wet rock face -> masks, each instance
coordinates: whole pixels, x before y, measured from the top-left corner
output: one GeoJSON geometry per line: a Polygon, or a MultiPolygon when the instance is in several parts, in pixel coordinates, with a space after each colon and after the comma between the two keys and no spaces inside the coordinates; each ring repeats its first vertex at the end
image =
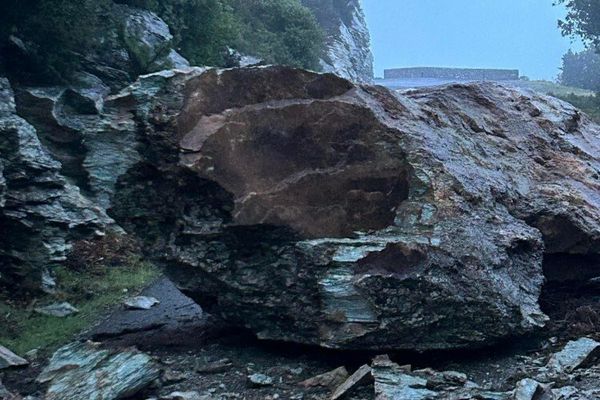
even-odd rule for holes
{"type": "Polygon", "coordinates": [[[161,372],[158,366],[151,357],[133,348],[117,351],[100,348],[98,344],[90,342],[82,343],[76,342],[65,346],[56,351],[45,368],[37,378],[37,383],[49,383],[45,398],[49,400],[74,400],[87,398],[113,400],[132,397],[159,378],[161,372]]]}
{"type": "Polygon", "coordinates": [[[67,182],[60,172],[61,164],[51,157],[49,153],[42,144],[34,127],[17,115],[13,92],[7,80],[0,78],[0,182],[0,287],[12,287],[11,294],[18,296],[23,295],[26,290],[39,288],[45,270],[64,260],[70,245],[70,241],[81,237],[90,236],[105,229],[110,223],[110,218],[90,201],[82,196],[78,188],[67,182]]]}
{"type": "Polygon", "coordinates": [[[326,52],[320,62],[324,72],[331,72],[355,82],[369,83],[373,81],[373,57],[370,45],[370,35],[363,9],[359,0],[332,0],[328,1],[316,0],[302,0],[303,4],[314,12],[316,17],[326,34],[326,52]]]}
{"type": "Polygon", "coordinates": [[[449,349],[487,345],[541,327],[547,319],[538,307],[544,253],[597,257],[600,243],[599,128],[572,107],[558,100],[492,84],[455,85],[394,94],[380,87],[356,86],[336,77],[277,67],[263,67],[220,71],[197,69],[148,75],[112,101],[135,113],[141,161],[118,181],[110,212],[124,228],[144,238],[149,252],[166,264],[171,276],[195,299],[233,323],[253,330],[259,337],[349,349],[449,349]],[[578,234],[567,238],[558,225],[578,234]]]}

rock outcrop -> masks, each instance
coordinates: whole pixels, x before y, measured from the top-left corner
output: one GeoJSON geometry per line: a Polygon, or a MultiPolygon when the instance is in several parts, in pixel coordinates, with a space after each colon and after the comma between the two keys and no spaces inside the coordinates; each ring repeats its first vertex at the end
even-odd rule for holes
{"type": "Polygon", "coordinates": [[[189,67],[189,62],[173,49],[173,37],[167,24],[155,14],[149,11],[123,5],[114,5],[111,14],[110,29],[105,30],[104,37],[99,38],[100,45],[91,54],[84,54],[84,71],[100,78],[115,92],[132,82],[141,74],[158,71],[165,69],[189,67]]]}
{"type": "Polygon", "coordinates": [[[600,249],[600,128],[571,106],[556,99],[493,84],[454,85],[395,94],[380,87],[358,86],[335,76],[277,67],[243,69],[171,71],[145,76],[110,102],[135,116],[141,160],[118,180],[110,214],[125,228],[144,239],[149,252],[165,263],[171,275],[194,299],[232,323],[253,330],[260,338],[291,341],[344,349],[449,349],[482,346],[537,329],[547,320],[537,304],[543,280],[543,260],[565,259],[596,266],[600,249]]]}
{"type": "Polygon", "coordinates": [[[139,157],[135,148],[135,125],[130,118],[119,116],[120,109],[112,106],[105,98],[108,92],[100,90],[102,83],[91,84],[90,89],[85,86],[21,88],[16,93],[17,112],[36,128],[41,142],[55,160],[59,161],[61,174],[80,189],[85,195],[105,211],[110,205],[110,197],[117,179],[138,161],[139,157]]]}
{"type": "Polygon", "coordinates": [[[103,231],[112,221],[105,213],[91,201],[82,196],[77,186],[70,183],[61,175],[61,164],[54,159],[42,144],[34,127],[17,115],[13,92],[7,80],[0,77],[0,286],[13,286],[14,292],[40,287],[45,270],[64,260],[70,245],[70,241],[80,237],[92,236],[103,231]]]}
{"type": "Polygon", "coordinates": [[[45,368],[37,378],[37,383],[48,383],[47,393],[44,398],[48,400],[60,400],[99,399],[113,400],[131,397],[150,385],[160,377],[161,371],[159,367],[150,356],[133,348],[116,351],[112,349],[102,349],[99,344],[90,342],[82,343],[76,342],[65,346],[56,351],[45,368]]]}
{"type": "Polygon", "coordinates": [[[48,70],[47,61],[37,53],[38,44],[25,41],[17,36],[11,36],[5,43],[1,43],[0,69],[12,81],[24,86],[36,86],[67,83],[77,87],[82,85],[86,88],[95,87],[103,91],[107,89],[115,93],[136,80],[139,75],[166,69],[189,67],[189,62],[174,49],[173,37],[167,24],[153,12],[121,4],[108,3],[101,18],[104,27],[96,38],[94,45],[78,54],[78,71],[61,74],[52,69],[48,70]]]}
{"type": "Polygon", "coordinates": [[[326,54],[320,62],[324,72],[331,72],[355,82],[368,83],[373,82],[373,56],[370,45],[370,35],[363,10],[359,0],[302,0],[303,4],[312,10],[326,34],[326,54]]]}

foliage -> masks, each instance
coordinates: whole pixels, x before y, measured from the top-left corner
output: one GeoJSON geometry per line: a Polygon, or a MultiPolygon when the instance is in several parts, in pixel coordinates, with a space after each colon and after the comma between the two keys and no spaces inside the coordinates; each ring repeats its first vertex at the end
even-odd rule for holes
{"type": "Polygon", "coordinates": [[[108,266],[113,266],[124,265],[131,259],[141,252],[137,242],[129,236],[113,234],[108,234],[103,237],[92,240],[80,240],[74,244],[69,254],[66,265],[69,269],[77,271],[82,271],[86,270],[91,271],[100,270],[108,266]]]}
{"type": "Polygon", "coordinates": [[[568,8],[568,13],[565,19],[559,22],[559,26],[565,36],[578,36],[595,48],[600,46],[600,2],[597,0],[557,0],[557,4],[563,4],[568,8]]]}
{"type": "Polygon", "coordinates": [[[134,294],[146,286],[160,274],[157,268],[142,261],[140,257],[134,252],[130,242],[117,243],[116,239],[112,237],[98,241],[98,250],[92,253],[87,251],[93,247],[92,241],[79,247],[84,250],[68,263],[76,268],[62,267],[55,270],[60,287],[57,294],[36,300],[37,304],[46,302],[67,301],[79,309],[79,313],[63,318],[40,315],[33,312],[35,303],[29,305],[0,301],[0,326],[9,327],[0,331],[0,343],[21,355],[30,350],[36,349],[51,351],[69,341],[77,334],[102,317],[104,313],[127,296],[134,294]],[[89,255],[93,263],[89,265],[82,265],[89,255]],[[110,248],[109,243],[117,244],[116,248],[110,248]],[[122,260],[115,264],[116,260],[122,260]]]}
{"type": "MultiPolygon", "coordinates": [[[[193,64],[223,66],[227,61],[227,47],[233,47],[245,53],[263,58],[266,62],[284,64],[318,70],[323,43],[323,34],[313,14],[297,0],[1,0],[0,5],[0,42],[13,35],[23,40],[32,54],[32,64],[40,65],[54,76],[67,76],[78,67],[81,60],[78,54],[88,54],[102,43],[107,31],[114,30],[118,22],[113,5],[120,3],[153,11],[168,23],[174,38],[174,47],[193,64]]],[[[29,75],[42,74],[39,70],[29,75]]]]}
{"type": "Polygon", "coordinates": [[[339,28],[338,22],[340,19],[349,26],[354,16],[354,15],[352,10],[359,6],[353,7],[348,6],[348,4],[353,2],[358,3],[358,0],[301,0],[302,4],[312,10],[313,10],[319,22],[328,32],[339,28]]]}
{"type": "Polygon", "coordinates": [[[260,57],[269,63],[273,63],[318,70],[320,57],[324,48],[324,36],[312,12],[300,4],[298,0],[226,0],[231,7],[238,32],[237,38],[232,45],[242,52],[260,57]]]}
{"type": "Polygon", "coordinates": [[[107,11],[111,0],[3,0],[0,3],[0,38],[5,39],[12,34],[33,45],[33,57],[41,64],[46,65],[51,71],[69,71],[76,67],[78,59],[76,53],[85,52],[94,46],[99,32],[103,30],[105,19],[100,17],[107,11]]]}
{"type": "Polygon", "coordinates": [[[559,95],[553,94],[557,97],[563,100],[568,102],[579,109],[586,113],[591,119],[600,124],[600,98],[598,95],[590,96],[582,96],[574,94],[559,95]]]}
{"type": "Polygon", "coordinates": [[[579,53],[574,53],[570,51],[563,56],[562,72],[560,76],[560,80],[563,85],[571,86],[596,91],[600,91],[600,56],[595,51],[590,49],[579,53]]]}
{"type": "Polygon", "coordinates": [[[237,32],[230,9],[220,0],[117,0],[117,2],[153,11],[169,25],[171,32],[174,36],[174,47],[194,65],[211,65],[218,66],[223,64],[226,46],[234,40],[237,32]]]}
{"type": "MultiPolygon", "coordinates": [[[[600,2],[596,0],[557,0],[556,4],[563,4],[568,8],[568,13],[565,19],[558,24],[564,36],[581,37],[587,45],[589,50],[579,54],[568,53],[563,59],[563,72],[560,80],[568,84],[595,90],[600,90],[599,77],[600,67],[598,57],[592,51],[600,49],[600,2]]],[[[600,122],[600,96],[580,96],[573,94],[559,95],[558,97],[581,109],[597,122],[600,122]]]]}
{"type": "Polygon", "coordinates": [[[573,87],[561,85],[560,83],[544,80],[524,80],[520,79],[520,80],[512,83],[512,84],[522,88],[524,88],[536,91],[540,93],[546,94],[558,97],[574,94],[578,96],[593,96],[594,92],[589,90],[573,87]]]}

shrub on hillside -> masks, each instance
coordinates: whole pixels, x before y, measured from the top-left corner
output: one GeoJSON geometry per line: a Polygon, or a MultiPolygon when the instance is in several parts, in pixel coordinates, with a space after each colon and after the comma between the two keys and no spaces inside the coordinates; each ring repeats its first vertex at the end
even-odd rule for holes
{"type": "Polygon", "coordinates": [[[320,69],[319,63],[324,47],[324,35],[313,13],[297,0],[226,0],[231,7],[238,35],[232,46],[244,53],[255,55],[270,63],[281,64],[316,70],[320,69]]]}
{"type": "Polygon", "coordinates": [[[130,236],[121,234],[117,234],[111,233],[99,238],[88,240],[82,240],[75,242],[70,252],[65,265],[70,269],[78,271],[93,271],[99,269],[105,269],[106,267],[124,265],[130,262],[132,258],[139,257],[141,251],[136,240],[130,236]]]}
{"type": "Polygon", "coordinates": [[[100,44],[107,31],[115,28],[116,21],[114,3],[120,3],[153,11],[167,22],[174,37],[174,47],[194,65],[222,66],[226,63],[227,47],[233,47],[244,53],[257,56],[270,63],[282,64],[318,70],[320,57],[324,47],[324,36],[314,14],[297,0],[113,0],[77,0],[2,0],[0,4],[0,45],[7,42],[10,35],[16,36],[26,44],[31,60],[18,65],[6,59],[4,65],[19,68],[39,67],[28,75],[34,78],[44,75],[51,80],[59,80],[78,68],[81,59],[80,54],[88,53],[100,44]]]}
{"type": "Polygon", "coordinates": [[[230,8],[220,0],[115,0],[117,2],[153,11],[167,23],[174,37],[174,47],[194,65],[205,65],[220,66],[224,61],[224,49],[234,40],[237,31],[230,8]]]}
{"type": "Polygon", "coordinates": [[[600,55],[595,51],[590,49],[579,53],[569,52],[563,56],[562,71],[560,77],[560,81],[563,85],[596,91],[600,91],[600,55]]]}
{"type": "Polygon", "coordinates": [[[6,41],[9,36],[13,35],[24,41],[28,45],[33,62],[48,69],[39,73],[46,73],[57,76],[76,68],[79,60],[77,53],[85,52],[95,45],[98,33],[105,28],[106,18],[102,17],[110,10],[111,0],[1,0],[0,5],[0,41],[6,41]]]}

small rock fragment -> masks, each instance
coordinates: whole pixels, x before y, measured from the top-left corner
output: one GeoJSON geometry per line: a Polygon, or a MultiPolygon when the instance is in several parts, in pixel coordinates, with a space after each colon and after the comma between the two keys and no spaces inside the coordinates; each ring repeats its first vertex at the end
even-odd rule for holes
{"type": "Polygon", "coordinates": [[[269,386],[273,385],[273,378],[263,374],[257,373],[248,376],[248,381],[251,387],[262,387],[269,386]]]}
{"type": "Polygon", "coordinates": [[[575,341],[571,341],[565,346],[563,350],[553,355],[550,359],[547,366],[551,372],[558,373],[569,373],[578,368],[590,365],[592,364],[600,358],[600,343],[590,338],[582,338],[575,341]]]}
{"type": "Polygon", "coordinates": [[[159,300],[153,297],[143,296],[137,296],[135,297],[129,298],[124,301],[124,304],[127,308],[132,309],[143,310],[147,310],[158,304],[161,304],[159,300]]]}
{"type": "Polygon", "coordinates": [[[79,310],[66,301],[62,303],[56,303],[52,304],[42,307],[38,307],[33,310],[38,313],[44,315],[62,318],[79,312],[79,310]]]}
{"type": "Polygon", "coordinates": [[[175,383],[180,382],[186,379],[186,375],[183,373],[178,371],[168,370],[163,373],[162,380],[163,384],[167,384],[167,385],[175,383]]]}
{"type": "Polygon", "coordinates": [[[427,389],[427,380],[422,378],[410,375],[408,372],[397,364],[392,362],[387,356],[379,356],[373,361],[372,368],[372,373],[375,380],[375,390],[376,400],[397,400],[401,399],[412,400],[428,400],[437,397],[438,393],[427,389]]]}
{"type": "Polygon", "coordinates": [[[0,370],[9,368],[14,367],[19,367],[23,366],[28,365],[28,361],[18,356],[8,349],[0,345],[0,370]]]}
{"type": "Polygon", "coordinates": [[[319,375],[313,377],[305,380],[299,383],[300,386],[307,388],[316,387],[320,387],[333,388],[343,383],[349,376],[348,372],[344,366],[342,366],[335,369],[319,375]]]}
{"type": "Polygon", "coordinates": [[[468,380],[468,378],[466,374],[460,372],[454,371],[445,371],[441,373],[444,379],[444,380],[450,383],[453,383],[457,385],[464,385],[468,380]]]}
{"type": "Polygon", "coordinates": [[[600,287],[600,275],[599,277],[595,277],[588,280],[587,285],[589,286],[596,287],[600,287]]]}
{"type": "Polygon", "coordinates": [[[24,356],[27,360],[31,362],[37,360],[39,356],[39,349],[33,349],[24,354],[24,356]]]}
{"type": "Polygon", "coordinates": [[[356,371],[348,378],[335,390],[331,397],[331,400],[337,400],[345,394],[352,388],[361,382],[366,378],[370,376],[372,371],[370,366],[365,364],[356,371]]]}
{"type": "Polygon", "coordinates": [[[538,382],[530,378],[526,378],[518,382],[514,395],[514,400],[535,400],[539,398],[543,393],[545,391],[543,386],[538,382]]]}

